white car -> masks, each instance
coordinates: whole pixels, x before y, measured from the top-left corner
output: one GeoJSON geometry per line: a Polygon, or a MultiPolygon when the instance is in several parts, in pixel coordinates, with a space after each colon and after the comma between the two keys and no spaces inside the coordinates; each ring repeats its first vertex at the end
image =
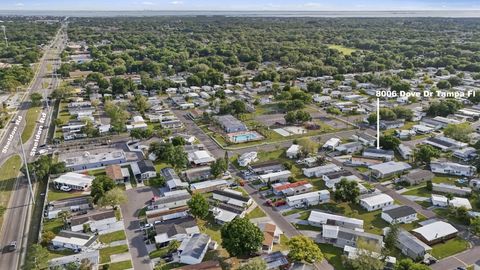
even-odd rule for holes
{"type": "Polygon", "coordinates": [[[62,191],[68,192],[72,190],[70,187],[66,186],[61,186],[60,189],[62,191]]]}

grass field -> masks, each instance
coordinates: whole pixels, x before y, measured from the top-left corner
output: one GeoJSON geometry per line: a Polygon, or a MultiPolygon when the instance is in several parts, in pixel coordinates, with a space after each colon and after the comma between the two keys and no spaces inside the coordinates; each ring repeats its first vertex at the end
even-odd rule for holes
{"type": "Polygon", "coordinates": [[[54,201],[64,199],[77,197],[85,195],[86,194],[82,194],[82,192],[66,192],[50,188],[48,192],[48,201],[54,201]]]}
{"type": "Polygon", "coordinates": [[[119,245],[121,246],[108,247],[101,249],[100,250],[100,263],[106,263],[110,262],[110,256],[114,254],[119,254],[126,253],[129,251],[127,245],[119,245]]]}
{"type": "Polygon", "coordinates": [[[45,220],[43,226],[43,230],[44,232],[48,231],[52,231],[53,233],[58,234],[62,229],[64,225],[63,220],[60,218],[55,218],[57,219],[45,220]]]}
{"type": "Polygon", "coordinates": [[[126,238],[125,232],[122,230],[118,231],[116,231],[111,233],[105,234],[99,236],[99,240],[103,243],[109,243],[121,240],[125,240],[126,238]]]}
{"type": "Polygon", "coordinates": [[[51,259],[67,256],[75,254],[74,252],[68,249],[64,249],[66,250],[59,250],[55,251],[51,250],[48,250],[49,253],[48,258],[51,259]]]}
{"type": "Polygon", "coordinates": [[[21,159],[19,155],[16,155],[11,157],[2,165],[0,169],[2,173],[0,177],[0,229],[2,224],[4,212],[6,211],[14,184],[17,176],[22,165],[21,159]]]}
{"type": "Polygon", "coordinates": [[[423,187],[415,188],[411,189],[401,194],[404,195],[408,195],[424,197],[430,197],[432,193],[432,191],[427,190],[426,186],[421,186],[423,187]]]}
{"type": "Polygon", "coordinates": [[[246,215],[246,216],[248,219],[252,219],[256,218],[265,217],[266,215],[261,208],[257,206],[254,210],[246,215]]]}
{"type": "Polygon", "coordinates": [[[124,261],[112,263],[110,264],[108,269],[111,270],[121,270],[130,269],[132,268],[132,264],[131,260],[126,260],[128,261],[124,261]]]}
{"type": "Polygon", "coordinates": [[[329,47],[328,48],[337,50],[338,51],[345,55],[350,55],[354,52],[358,50],[357,49],[345,47],[346,46],[332,44],[327,46],[329,47]]]}
{"type": "Polygon", "coordinates": [[[431,253],[435,258],[440,259],[450,256],[463,251],[469,248],[469,243],[465,240],[458,237],[457,238],[451,239],[447,241],[444,243],[437,244],[433,246],[432,247],[432,253],[431,253]]]}
{"type": "Polygon", "coordinates": [[[29,140],[33,134],[35,126],[36,121],[37,121],[41,108],[39,107],[32,107],[28,109],[28,110],[25,117],[26,124],[21,136],[22,141],[25,142],[29,140]]]}
{"type": "Polygon", "coordinates": [[[328,244],[317,244],[320,248],[323,254],[325,259],[333,266],[335,270],[345,270],[346,268],[342,261],[342,258],[343,250],[332,245],[328,244]]]}

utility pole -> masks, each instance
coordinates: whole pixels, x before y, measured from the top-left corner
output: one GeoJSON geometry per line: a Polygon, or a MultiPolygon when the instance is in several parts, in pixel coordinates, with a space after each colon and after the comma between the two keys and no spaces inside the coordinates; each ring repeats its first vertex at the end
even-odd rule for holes
{"type": "Polygon", "coordinates": [[[380,149],[380,101],[378,97],[377,100],[377,149],[380,149]]]}
{"type": "Polygon", "coordinates": [[[33,191],[32,184],[28,167],[28,164],[23,145],[22,139],[20,135],[20,133],[17,133],[19,137],[21,147],[24,161],[25,166],[26,170],[27,177],[29,185],[29,188],[31,196],[32,204],[35,205],[35,203],[33,191]]]}
{"type": "Polygon", "coordinates": [[[6,45],[7,48],[8,46],[8,39],[6,35],[6,28],[3,24],[1,27],[3,31],[5,43],[6,45]]]}

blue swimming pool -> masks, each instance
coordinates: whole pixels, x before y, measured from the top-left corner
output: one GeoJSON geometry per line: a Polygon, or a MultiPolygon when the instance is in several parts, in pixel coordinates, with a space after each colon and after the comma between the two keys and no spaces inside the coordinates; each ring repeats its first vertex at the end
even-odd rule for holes
{"type": "Polygon", "coordinates": [[[234,142],[235,143],[239,143],[256,140],[259,140],[263,138],[261,135],[255,132],[247,132],[249,133],[245,133],[230,135],[229,137],[230,141],[234,142]]]}

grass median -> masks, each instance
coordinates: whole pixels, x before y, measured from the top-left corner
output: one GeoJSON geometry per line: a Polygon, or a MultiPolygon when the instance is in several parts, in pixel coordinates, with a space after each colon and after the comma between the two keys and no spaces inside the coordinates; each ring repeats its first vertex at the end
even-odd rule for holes
{"type": "Polygon", "coordinates": [[[27,112],[25,118],[26,124],[21,136],[21,138],[24,143],[29,140],[32,136],[36,125],[35,124],[38,118],[41,108],[39,107],[30,107],[27,112]]]}
{"type": "Polygon", "coordinates": [[[19,155],[15,155],[6,160],[4,164],[0,167],[0,171],[3,173],[0,176],[0,229],[3,222],[3,216],[8,206],[10,198],[16,179],[21,167],[22,163],[21,159],[19,155]]]}

